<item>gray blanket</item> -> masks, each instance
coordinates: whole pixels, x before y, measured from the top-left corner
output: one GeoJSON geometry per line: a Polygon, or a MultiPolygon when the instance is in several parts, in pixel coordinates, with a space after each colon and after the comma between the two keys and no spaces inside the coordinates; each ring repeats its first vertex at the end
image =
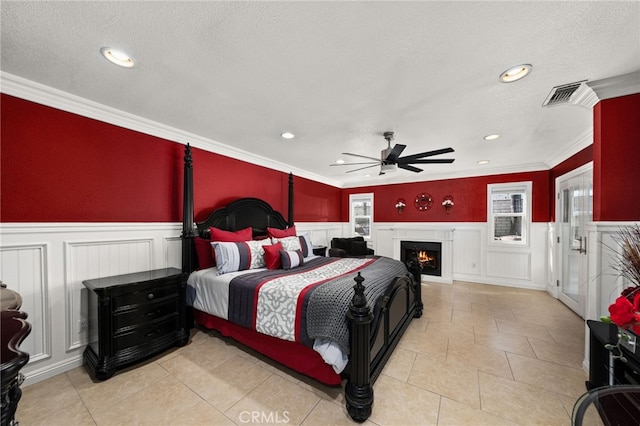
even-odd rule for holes
{"type": "MultiPolygon", "coordinates": [[[[344,353],[349,354],[349,335],[348,322],[346,316],[354,292],[353,287],[355,283],[354,279],[358,273],[354,273],[326,283],[314,289],[310,297],[307,309],[307,331],[310,338],[330,340],[336,343],[344,353]]],[[[364,279],[365,295],[369,305],[373,312],[373,305],[378,298],[384,294],[394,277],[408,275],[408,270],[402,262],[385,257],[381,257],[362,270],[361,274],[364,279]]]]}

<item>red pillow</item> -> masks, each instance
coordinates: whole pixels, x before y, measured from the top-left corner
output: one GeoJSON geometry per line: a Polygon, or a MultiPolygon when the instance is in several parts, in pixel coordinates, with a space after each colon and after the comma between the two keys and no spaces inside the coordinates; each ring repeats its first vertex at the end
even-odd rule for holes
{"type": "Polygon", "coordinates": [[[296,236],[296,232],[295,225],[294,225],[284,230],[282,230],[277,228],[273,228],[267,227],[267,232],[270,237],[275,238],[283,238],[292,236],[296,236]]]}
{"type": "Polygon", "coordinates": [[[210,230],[212,239],[210,240],[204,239],[200,237],[195,237],[194,239],[198,264],[198,269],[204,269],[216,266],[215,253],[210,243],[213,241],[228,242],[240,242],[252,240],[252,228],[248,227],[239,231],[234,232],[221,230],[217,228],[211,227],[210,230]]]}
{"type": "Polygon", "coordinates": [[[228,231],[222,230],[211,226],[210,231],[211,237],[211,241],[228,242],[241,242],[248,241],[252,240],[252,228],[248,227],[237,231],[228,231]]]}
{"type": "Polygon", "coordinates": [[[194,238],[196,252],[198,261],[198,269],[203,269],[212,267],[216,266],[214,256],[211,248],[210,241],[199,237],[194,238]]]}
{"type": "Polygon", "coordinates": [[[264,252],[264,256],[265,262],[267,269],[281,269],[282,264],[281,259],[280,252],[283,248],[282,244],[279,242],[273,245],[263,245],[264,252]]]}

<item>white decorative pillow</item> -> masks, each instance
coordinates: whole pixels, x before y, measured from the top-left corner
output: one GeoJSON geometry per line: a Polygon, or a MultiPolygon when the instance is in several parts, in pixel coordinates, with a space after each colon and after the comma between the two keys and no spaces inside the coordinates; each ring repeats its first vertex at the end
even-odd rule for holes
{"type": "Polygon", "coordinates": [[[282,269],[287,270],[300,266],[304,264],[304,259],[302,251],[298,249],[298,250],[287,251],[283,250],[280,251],[282,265],[282,269]]]}
{"type": "Polygon", "coordinates": [[[298,250],[302,250],[302,246],[301,246],[299,236],[289,236],[291,237],[277,238],[272,238],[273,244],[280,242],[282,245],[284,250],[287,251],[298,250]]]}
{"type": "Polygon", "coordinates": [[[241,242],[212,242],[211,244],[215,252],[216,262],[218,273],[221,274],[238,271],[261,268],[265,267],[264,252],[263,246],[271,244],[267,238],[266,240],[254,241],[256,240],[241,242]]]}
{"type": "Polygon", "coordinates": [[[302,251],[305,258],[310,256],[313,255],[313,246],[310,237],[308,233],[303,233],[297,236],[299,237],[299,238],[302,251]]]}

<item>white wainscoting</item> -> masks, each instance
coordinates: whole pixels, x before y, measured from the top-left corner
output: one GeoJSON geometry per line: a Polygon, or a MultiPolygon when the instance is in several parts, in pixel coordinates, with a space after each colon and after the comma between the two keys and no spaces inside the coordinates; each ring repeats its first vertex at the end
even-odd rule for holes
{"type": "MultiPolygon", "coordinates": [[[[623,227],[640,225],[640,222],[599,222],[587,224],[587,242],[588,282],[586,288],[586,295],[585,320],[599,320],[601,316],[609,316],[608,307],[619,296],[621,291],[629,285],[619,274],[614,267],[619,258],[620,247],[615,238],[617,234],[623,227]]],[[[589,338],[586,338],[583,367],[588,372],[590,359],[589,338]]],[[[589,336],[589,330],[585,321],[585,336],[589,336]]]]}
{"type": "Polygon", "coordinates": [[[0,248],[0,279],[10,288],[20,293],[23,299],[21,310],[29,315],[27,320],[32,326],[31,333],[20,346],[31,355],[29,363],[22,371],[26,376],[26,385],[54,376],[82,364],[82,353],[87,341],[87,315],[82,280],[153,269],[181,266],[181,224],[175,223],[5,223],[0,226],[1,243],[0,248]]]}
{"type": "MultiPolygon", "coordinates": [[[[22,311],[28,314],[28,321],[33,329],[20,347],[31,355],[29,363],[22,371],[26,377],[25,386],[40,381],[82,365],[82,354],[87,342],[86,322],[88,317],[85,290],[82,282],[88,279],[168,267],[181,268],[181,223],[0,223],[0,279],[11,289],[20,293],[23,299],[22,311]]],[[[309,232],[313,244],[330,246],[331,238],[342,236],[349,224],[339,223],[301,223],[295,223],[298,233],[309,232]]]]}
{"type": "Polygon", "coordinates": [[[17,292],[22,296],[24,312],[33,312],[29,316],[28,320],[32,327],[29,337],[21,344],[21,348],[30,355],[30,362],[36,362],[51,357],[50,319],[48,299],[48,279],[47,260],[48,244],[44,242],[35,242],[19,244],[8,244],[3,236],[3,243],[0,249],[0,279],[9,288],[17,292]]]}
{"type": "Polygon", "coordinates": [[[608,307],[620,294],[622,290],[630,285],[614,268],[619,259],[621,249],[616,239],[618,233],[623,227],[640,225],[640,222],[599,222],[587,225],[588,236],[587,236],[588,276],[587,294],[586,298],[587,302],[585,319],[598,319],[602,316],[609,316],[608,307]]]}
{"type": "Polygon", "coordinates": [[[413,232],[419,239],[424,234],[436,233],[435,235],[451,232],[452,238],[451,245],[452,263],[444,281],[458,280],[541,290],[545,290],[548,282],[548,223],[533,223],[531,227],[531,236],[528,246],[499,246],[490,242],[488,238],[488,228],[486,223],[430,223],[374,223],[373,244],[377,254],[399,259],[399,254],[394,251],[394,241],[399,236],[406,236],[409,240],[413,232]]]}
{"type": "Polygon", "coordinates": [[[297,222],[295,225],[297,234],[307,233],[309,234],[313,245],[326,245],[329,249],[330,245],[331,239],[335,237],[341,237],[348,228],[348,222],[347,224],[339,222],[297,222]]]}

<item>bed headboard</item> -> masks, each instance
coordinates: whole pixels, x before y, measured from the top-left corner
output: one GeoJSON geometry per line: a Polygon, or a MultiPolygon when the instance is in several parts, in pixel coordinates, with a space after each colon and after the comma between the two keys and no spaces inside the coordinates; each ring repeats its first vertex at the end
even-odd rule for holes
{"type": "Polygon", "coordinates": [[[209,238],[209,227],[215,227],[223,230],[232,231],[236,231],[248,227],[252,227],[254,237],[265,235],[267,234],[267,227],[282,229],[286,229],[289,224],[280,213],[274,210],[269,204],[262,200],[255,198],[241,198],[230,203],[225,207],[215,210],[208,216],[206,220],[200,223],[196,223],[198,235],[204,238],[209,238]]]}
{"type": "Polygon", "coordinates": [[[193,239],[197,236],[204,238],[209,238],[209,228],[214,227],[229,231],[236,231],[248,227],[252,227],[254,237],[267,234],[267,227],[283,229],[293,225],[293,175],[289,173],[288,190],[288,220],[285,220],[282,214],[276,211],[265,201],[255,198],[241,198],[231,202],[227,206],[212,211],[204,222],[194,223],[193,174],[193,169],[191,151],[191,146],[187,144],[184,155],[184,178],[183,211],[182,252],[182,271],[189,273],[195,270],[197,262],[195,254],[195,245],[193,239]]]}

